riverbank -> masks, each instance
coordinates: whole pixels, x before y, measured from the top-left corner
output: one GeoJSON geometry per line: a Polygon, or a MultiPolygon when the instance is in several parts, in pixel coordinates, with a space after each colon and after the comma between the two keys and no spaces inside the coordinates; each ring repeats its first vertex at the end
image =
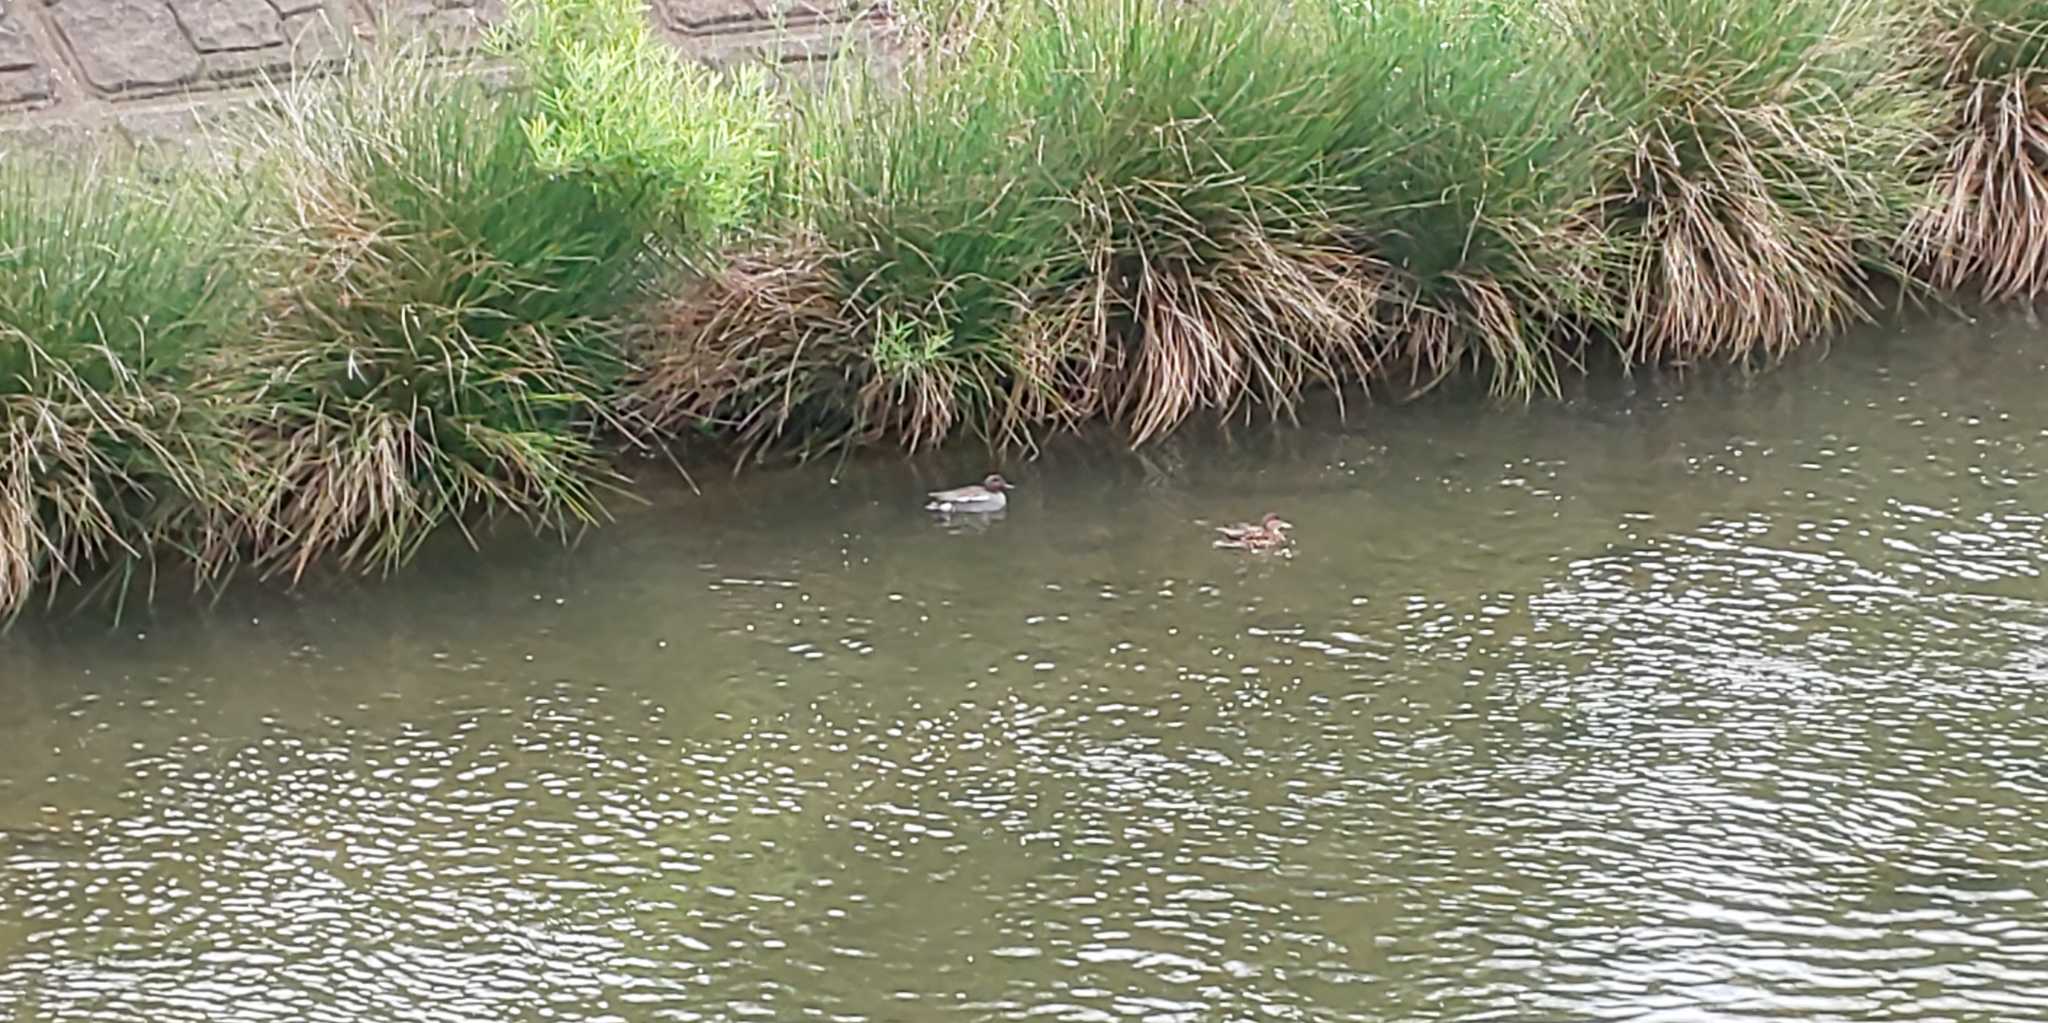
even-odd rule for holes
{"type": "Polygon", "coordinates": [[[0,197],[0,404],[0,610],[74,584],[111,596],[132,593],[170,564],[207,585],[243,570],[294,578],[314,564],[388,570],[434,532],[509,514],[546,530],[593,524],[624,485],[616,455],[708,447],[744,460],[887,443],[921,449],[964,434],[1013,449],[1078,423],[1108,421],[1142,444],[1199,415],[1288,408],[1312,387],[1411,393],[1472,373],[1509,399],[1544,395],[1602,348],[1631,365],[1769,360],[1874,312],[1871,283],[2028,300],[2048,285],[2046,3],[1468,0],[1265,5],[1112,0],[915,7],[927,55],[888,81],[849,78],[791,97],[750,73],[712,79],[651,40],[634,0],[535,0],[496,47],[528,85],[508,92],[456,84],[404,56],[369,61],[339,83],[286,86],[219,167],[146,177],[132,168],[10,169],[0,197]]]}

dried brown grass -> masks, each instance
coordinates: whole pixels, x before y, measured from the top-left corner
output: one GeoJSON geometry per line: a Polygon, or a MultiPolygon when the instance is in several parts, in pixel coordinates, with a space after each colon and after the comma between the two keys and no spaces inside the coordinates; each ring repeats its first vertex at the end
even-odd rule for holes
{"type": "Polygon", "coordinates": [[[750,454],[789,444],[812,451],[888,439],[914,450],[937,443],[964,426],[1001,445],[1030,446],[1045,432],[1104,418],[1122,426],[1137,446],[1203,411],[1228,415],[1255,404],[1285,416],[1310,386],[1342,388],[1370,380],[1388,362],[1399,333],[1399,277],[1382,263],[1334,243],[1277,239],[1248,227],[1229,236],[1220,259],[1205,265],[1118,258],[1113,246],[1095,246],[1088,273],[1062,286],[1018,291],[1012,320],[989,342],[970,342],[935,332],[943,294],[924,307],[868,306],[838,274],[843,260],[814,240],[742,256],[665,305],[643,345],[648,366],[632,390],[627,415],[670,434],[697,429],[732,435],[750,454]]]}
{"type": "Polygon", "coordinates": [[[1255,404],[1277,417],[1289,415],[1302,392],[1315,385],[1339,390],[1371,379],[1381,366],[1395,334],[1380,320],[1387,298],[1395,292],[1395,274],[1381,263],[1334,243],[1278,238],[1247,224],[1220,242],[1221,256],[1207,265],[1138,259],[1081,287],[1082,294],[1062,304],[1077,321],[1061,333],[1082,342],[1061,352],[1069,362],[1070,404],[1077,412],[1102,416],[1121,424],[1135,447],[1174,428],[1198,411],[1229,416],[1255,404]]]}
{"type": "Polygon", "coordinates": [[[1671,165],[1669,142],[1645,145],[1629,185],[1647,199],[1641,227],[1649,247],[1634,261],[1624,288],[1624,353],[1639,363],[1687,362],[1705,359],[1745,360],[1759,353],[1775,359],[1816,336],[1832,332],[1863,315],[1862,295],[1853,282],[1859,269],[1854,237],[1837,231],[1835,226],[1789,209],[1772,194],[1772,186],[1741,153],[1731,153],[1708,182],[1691,178],[1671,165]]]}
{"type": "Polygon", "coordinates": [[[123,599],[137,576],[154,577],[161,559],[180,555],[197,586],[212,583],[229,572],[242,546],[244,514],[234,503],[243,488],[226,474],[237,467],[220,438],[186,413],[181,399],[132,375],[109,350],[110,382],[88,384],[72,367],[54,361],[31,339],[16,334],[0,341],[30,354],[37,392],[0,394],[0,616],[12,616],[39,590],[53,599],[64,586],[111,587],[110,595],[123,599]]]}
{"type": "Polygon", "coordinates": [[[642,368],[628,384],[621,415],[652,430],[669,434],[693,432],[731,436],[747,452],[759,453],[836,420],[841,429],[858,433],[850,419],[861,384],[855,377],[864,352],[855,332],[856,317],[836,276],[834,255],[815,238],[797,237],[772,247],[738,254],[730,262],[655,307],[636,344],[642,368]]]}
{"type": "Polygon", "coordinates": [[[1933,187],[1933,199],[1915,220],[1901,242],[1907,258],[1937,285],[1954,291],[1973,287],[1992,300],[2035,299],[2048,290],[2048,81],[2031,67],[1994,80],[1968,81],[1955,86],[1957,113],[1944,163],[1933,187]]]}
{"type": "Polygon", "coordinates": [[[1594,70],[1590,120],[1612,134],[1610,167],[1600,211],[1624,357],[1637,363],[1768,360],[1868,315],[1867,277],[1906,275],[1889,253],[1922,199],[1926,149],[1937,103],[1922,80],[1915,11],[1875,0],[1575,0],[1571,11],[1580,53],[1594,70]]]}

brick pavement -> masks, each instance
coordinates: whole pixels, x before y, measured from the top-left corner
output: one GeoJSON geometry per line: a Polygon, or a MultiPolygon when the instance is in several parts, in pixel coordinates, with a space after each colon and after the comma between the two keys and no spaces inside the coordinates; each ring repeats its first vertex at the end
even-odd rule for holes
{"type": "MultiPolygon", "coordinates": [[[[473,46],[504,14],[504,0],[0,0],[0,153],[109,132],[135,140],[189,135],[213,112],[229,110],[255,96],[258,82],[330,65],[360,42],[396,35],[455,50],[473,46]]],[[[868,0],[650,0],[650,16],[660,36],[692,55],[715,64],[762,59],[803,72],[885,36],[887,20],[868,0]]]]}

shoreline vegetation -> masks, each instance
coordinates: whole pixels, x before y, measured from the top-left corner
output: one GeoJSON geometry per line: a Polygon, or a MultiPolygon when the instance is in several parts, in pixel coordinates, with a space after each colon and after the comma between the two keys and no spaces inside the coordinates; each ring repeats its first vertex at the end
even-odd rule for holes
{"type": "Polygon", "coordinates": [[[637,0],[522,0],[492,50],[518,70],[519,87],[495,90],[400,53],[285,85],[205,163],[145,171],[102,163],[0,170],[0,613],[67,590],[121,604],[175,575],[204,588],[242,572],[295,580],[316,565],[375,572],[400,566],[430,533],[507,516],[562,532],[596,523],[626,487],[619,456],[707,448],[743,463],[889,445],[919,450],[962,436],[1017,451],[1054,432],[1106,421],[1139,445],[1199,415],[1287,412],[1313,388],[1416,395],[1453,376],[1485,379],[1500,399],[1541,398],[1595,355],[1632,365],[1768,362],[1879,311],[1876,292],[2032,301],[2048,282],[2048,0],[973,0],[911,0],[895,13],[912,38],[901,66],[847,70],[818,89],[780,90],[766,73],[698,69],[651,36],[637,0]]]}

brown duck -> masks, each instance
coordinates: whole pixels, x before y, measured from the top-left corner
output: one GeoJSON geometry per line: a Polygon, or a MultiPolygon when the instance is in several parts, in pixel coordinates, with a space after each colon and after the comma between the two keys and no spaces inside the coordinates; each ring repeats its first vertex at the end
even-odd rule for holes
{"type": "Polygon", "coordinates": [[[1293,525],[1274,513],[1268,513],[1256,524],[1241,523],[1216,528],[1223,537],[1214,542],[1216,547],[1249,550],[1264,550],[1289,546],[1292,540],[1286,535],[1293,525]]]}

